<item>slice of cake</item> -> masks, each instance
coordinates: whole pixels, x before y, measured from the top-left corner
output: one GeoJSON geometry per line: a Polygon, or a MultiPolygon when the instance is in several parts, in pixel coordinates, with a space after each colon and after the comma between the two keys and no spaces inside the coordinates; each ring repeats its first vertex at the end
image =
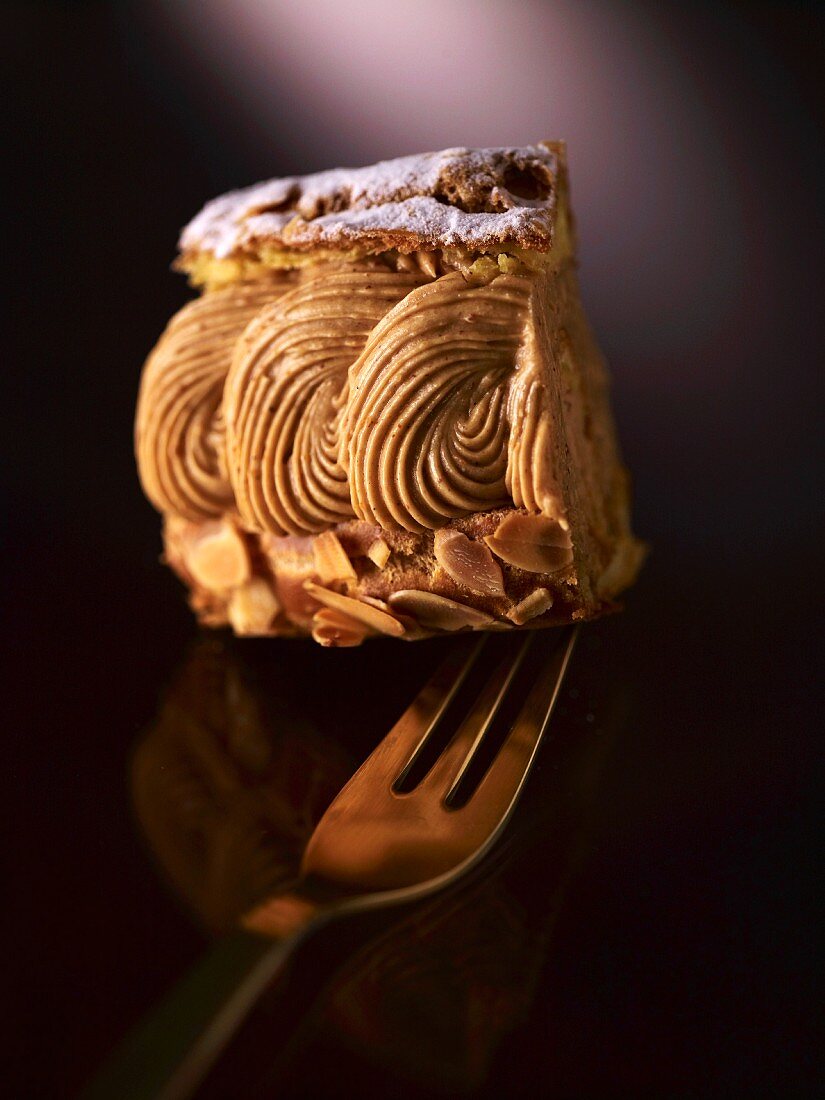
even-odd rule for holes
{"type": "Polygon", "coordinates": [[[378,634],[410,639],[441,632],[544,626],[591,618],[610,610],[639,569],[644,550],[630,533],[628,480],[617,453],[604,364],[579,303],[563,144],[546,142],[524,148],[454,149],[384,162],[371,167],[272,180],[210,202],[182,233],[178,266],[203,293],[174,316],[145,365],[137,410],[136,449],[142,487],[164,517],[165,558],[190,588],[192,606],[204,624],[230,624],[237,634],[310,634],[323,645],[353,645],[378,634]]]}

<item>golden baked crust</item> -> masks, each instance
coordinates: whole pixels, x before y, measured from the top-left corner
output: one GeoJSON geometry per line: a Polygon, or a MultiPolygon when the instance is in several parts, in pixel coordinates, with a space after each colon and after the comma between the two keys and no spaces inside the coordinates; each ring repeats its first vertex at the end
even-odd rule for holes
{"type": "Polygon", "coordinates": [[[402,253],[460,247],[479,253],[524,249],[546,254],[555,246],[558,217],[566,187],[565,147],[561,142],[542,142],[533,146],[474,150],[459,148],[401,158],[358,169],[337,169],[305,176],[275,179],[229,193],[209,202],[181,233],[179,268],[192,272],[205,257],[220,261],[242,261],[277,266],[300,263],[301,256],[319,249],[362,254],[396,250],[402,253]]]}

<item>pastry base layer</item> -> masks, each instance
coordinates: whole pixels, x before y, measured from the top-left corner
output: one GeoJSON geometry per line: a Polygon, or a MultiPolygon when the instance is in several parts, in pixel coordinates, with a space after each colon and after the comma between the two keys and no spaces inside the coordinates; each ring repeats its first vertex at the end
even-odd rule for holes
{"type": "MultiPolygon", "coordinates": [[[[592,584],[580,585],[574,561],[549,573],[537,572],[494,558],[500,574],[481,591],[477,566],[465,568],[474,588],[462,581],[462,557],[449,556],[431,533],[388,532],[358,519],[340,524],[322,536],[280,537],[244,531],[229,513],[219,520],[197,523],[167,515],[163,531],[165,561],[188,587],[190,604],[201,624],[212,627],[230,626],[240,636],[311,636],[323,646],[352,646],[382,634],[410,641],[444,633],[554,626],[596,618],[617,609],[616,597],[636,576],[644,550],[631,538],[618,544],[597,596],[592,584]]],[[[486,538],[494,538],[504,521],[524,514],[505,508],[469,516],[441,530],[460,536],[460,548],[486,557],[486,538]]],[[[453,540],[442,533],[439,538],[449,545],[453,540]]]]}

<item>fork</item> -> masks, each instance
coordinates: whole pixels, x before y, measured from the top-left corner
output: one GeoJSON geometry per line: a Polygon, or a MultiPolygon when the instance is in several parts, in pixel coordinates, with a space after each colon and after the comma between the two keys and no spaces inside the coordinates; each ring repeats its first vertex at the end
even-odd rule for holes
{"type": "Polygon", "coordinates": [[[557,632],[481,639],[468,646],[458,643],[389,732],[329,806],[313,832],[303,856],[297,882],[250,910],[242,920],[243,930],[224,939],[120,1049],[84,1095],[90,1100],[185,1100],[194,1094],[260,999],[284,975],[302,943],[332,920],[417,902],[447,888],[482,867],[512,815],[549,722],[575,644],[577,627],[557,632]]]}

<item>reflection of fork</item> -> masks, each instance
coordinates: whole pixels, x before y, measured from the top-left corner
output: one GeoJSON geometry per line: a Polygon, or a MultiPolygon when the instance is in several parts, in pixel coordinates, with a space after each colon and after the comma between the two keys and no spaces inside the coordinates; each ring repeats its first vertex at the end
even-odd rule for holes
{"type": "Polygon", "coordinates": [[[335,799],[315,829],[303,857],[300,882],[290,891],[267,900],[249,914],[244,922],[252,934],[230,937],[188,978],[124,1048],[91,1089],[88,1096],[176,1098],[191,1096],[262,994],[271,985],[296,947],[311,933],[336,917],[413,902],[446,888],[479,864],[506,826],[528,774],[557,697],[575,640],[575,630],[567,629],[548,646],[549,636],[482,640],[470,650],[457,646],[389,733],[335,799]]]}

